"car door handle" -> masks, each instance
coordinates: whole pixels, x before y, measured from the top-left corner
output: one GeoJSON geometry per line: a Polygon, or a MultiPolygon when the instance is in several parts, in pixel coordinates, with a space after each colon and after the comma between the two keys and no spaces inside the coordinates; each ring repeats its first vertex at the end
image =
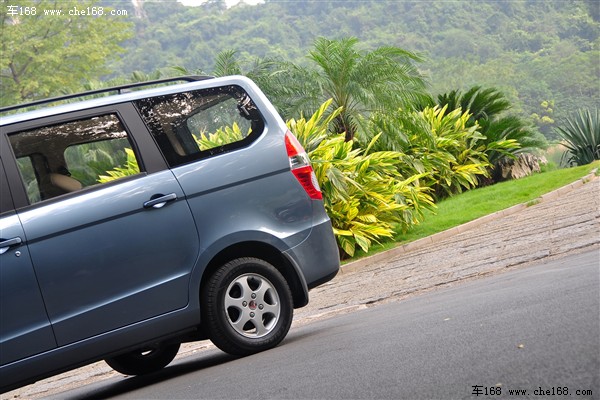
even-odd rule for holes
{"type": "Polygon", "coordinates": [[[162,195],[156,195],[154,196],[159,196],[147,201],[143,203],[143,207],[146,208],[153,208],[157,209],[161,208],[167,204],[168,202],[173,201],[177,199],[177,195],[174,193],[170,193],[172,194],[162,195]]]}
{"type": "Polygon", "coordinates": [[[0,255],[5,253],[5,252],[9,250],[10,247],[18,245],[22,243],[22,239],[19,237],[14,237],[14,238],[3,240],[5,239],[0,239],[0,255]]]}

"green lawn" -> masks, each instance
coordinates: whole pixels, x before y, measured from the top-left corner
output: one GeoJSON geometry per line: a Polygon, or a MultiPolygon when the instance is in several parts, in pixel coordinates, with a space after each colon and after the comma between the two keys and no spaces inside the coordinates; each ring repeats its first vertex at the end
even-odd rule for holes
{"type": "Polygon", "coordinates": [[[491,186],[471,190],[444,200],[437,204],[437,209],[433,212],[427,212],[423,222],[407,232],[398,234],[393,242],[389,242],[373,246],[370,253],[358,252],[353,259],[360,258],[372,254],[434,234],[518,204],[532,202],[542,195],[574,182],[587,175],[595,168],[600,168],[600,161],[591,164],[579,167],[560,169],[533,175],[523,179],[504,182],[491,186]]]}

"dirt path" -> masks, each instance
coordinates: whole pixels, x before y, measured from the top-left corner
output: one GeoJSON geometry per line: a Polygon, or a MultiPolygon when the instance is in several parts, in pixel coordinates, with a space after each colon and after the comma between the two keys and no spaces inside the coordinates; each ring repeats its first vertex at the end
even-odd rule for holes
{"type": "MultiPolygon", "coordinates": [[[[538,204],[531,206],[518,206],[411,244],[344,266],[341,273],[332,281],[312,291],[310,305],[296,311],[293,327],[306,324],[316,320],[385,302],[394,301],[413,295],[466,280],[497,273],[510,269],[520,268],[545,258],[555,258],[585,250],[597,248],[600,262],[600,179],[594,179],[592,174],[584,179],[541,198],[538,204]]],[[[32,399],[50,395],[112,377],[123,377],[101,362],[77,369],[1,395],[0,399],[32,399]]],[[[178,358],[188,356],[213,347],[209,341],[183,345],[178,358]]]]}

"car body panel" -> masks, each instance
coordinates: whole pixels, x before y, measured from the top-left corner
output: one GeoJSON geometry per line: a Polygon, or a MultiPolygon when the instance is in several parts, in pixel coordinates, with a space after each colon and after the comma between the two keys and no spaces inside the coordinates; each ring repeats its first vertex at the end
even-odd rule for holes
{"type": "Polygon", "coordinates": [[[25,235],[17,215],[13,213],[0,218],[0,243],[11,239],[18,238],[24,242],[14,246],[0,248],[0,308],[0,361],[2,365],[52,349],[57,346],[49,319],[47,315],[29,253],[28,247],[25,243],[25,235]]]}
{"type": "Polygon", "coordinates": [[[41,289],[58,344],[63,345],[184,307],[188,301],[187,290],[189,275],[198,255],[198,237],[190,211],[179,185],[170,170],[112,184],[20,213],[41,289]],[[144,208],[143,204],[154,196],[173,193],[179,198],[158,209],[144,208]]]}

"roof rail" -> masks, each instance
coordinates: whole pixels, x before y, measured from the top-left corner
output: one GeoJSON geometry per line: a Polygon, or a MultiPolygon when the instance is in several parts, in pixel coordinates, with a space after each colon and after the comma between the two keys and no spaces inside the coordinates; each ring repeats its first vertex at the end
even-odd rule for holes
{"type": "Polygon", "coordinates": [[[4,113],[18,109],[25,108],[62,101],[75,98],[89,96],[103,93],[116,92],[119,94],[126,92],[131,89],[141,87],[173,82],[192,82],[215,78],[212,76],[190,75],[189,76],[173,77],[143,82],[139,82],[88,91],[79,93],[60,96],[10,106],[0,107],[0,113],[4,113]]]}

